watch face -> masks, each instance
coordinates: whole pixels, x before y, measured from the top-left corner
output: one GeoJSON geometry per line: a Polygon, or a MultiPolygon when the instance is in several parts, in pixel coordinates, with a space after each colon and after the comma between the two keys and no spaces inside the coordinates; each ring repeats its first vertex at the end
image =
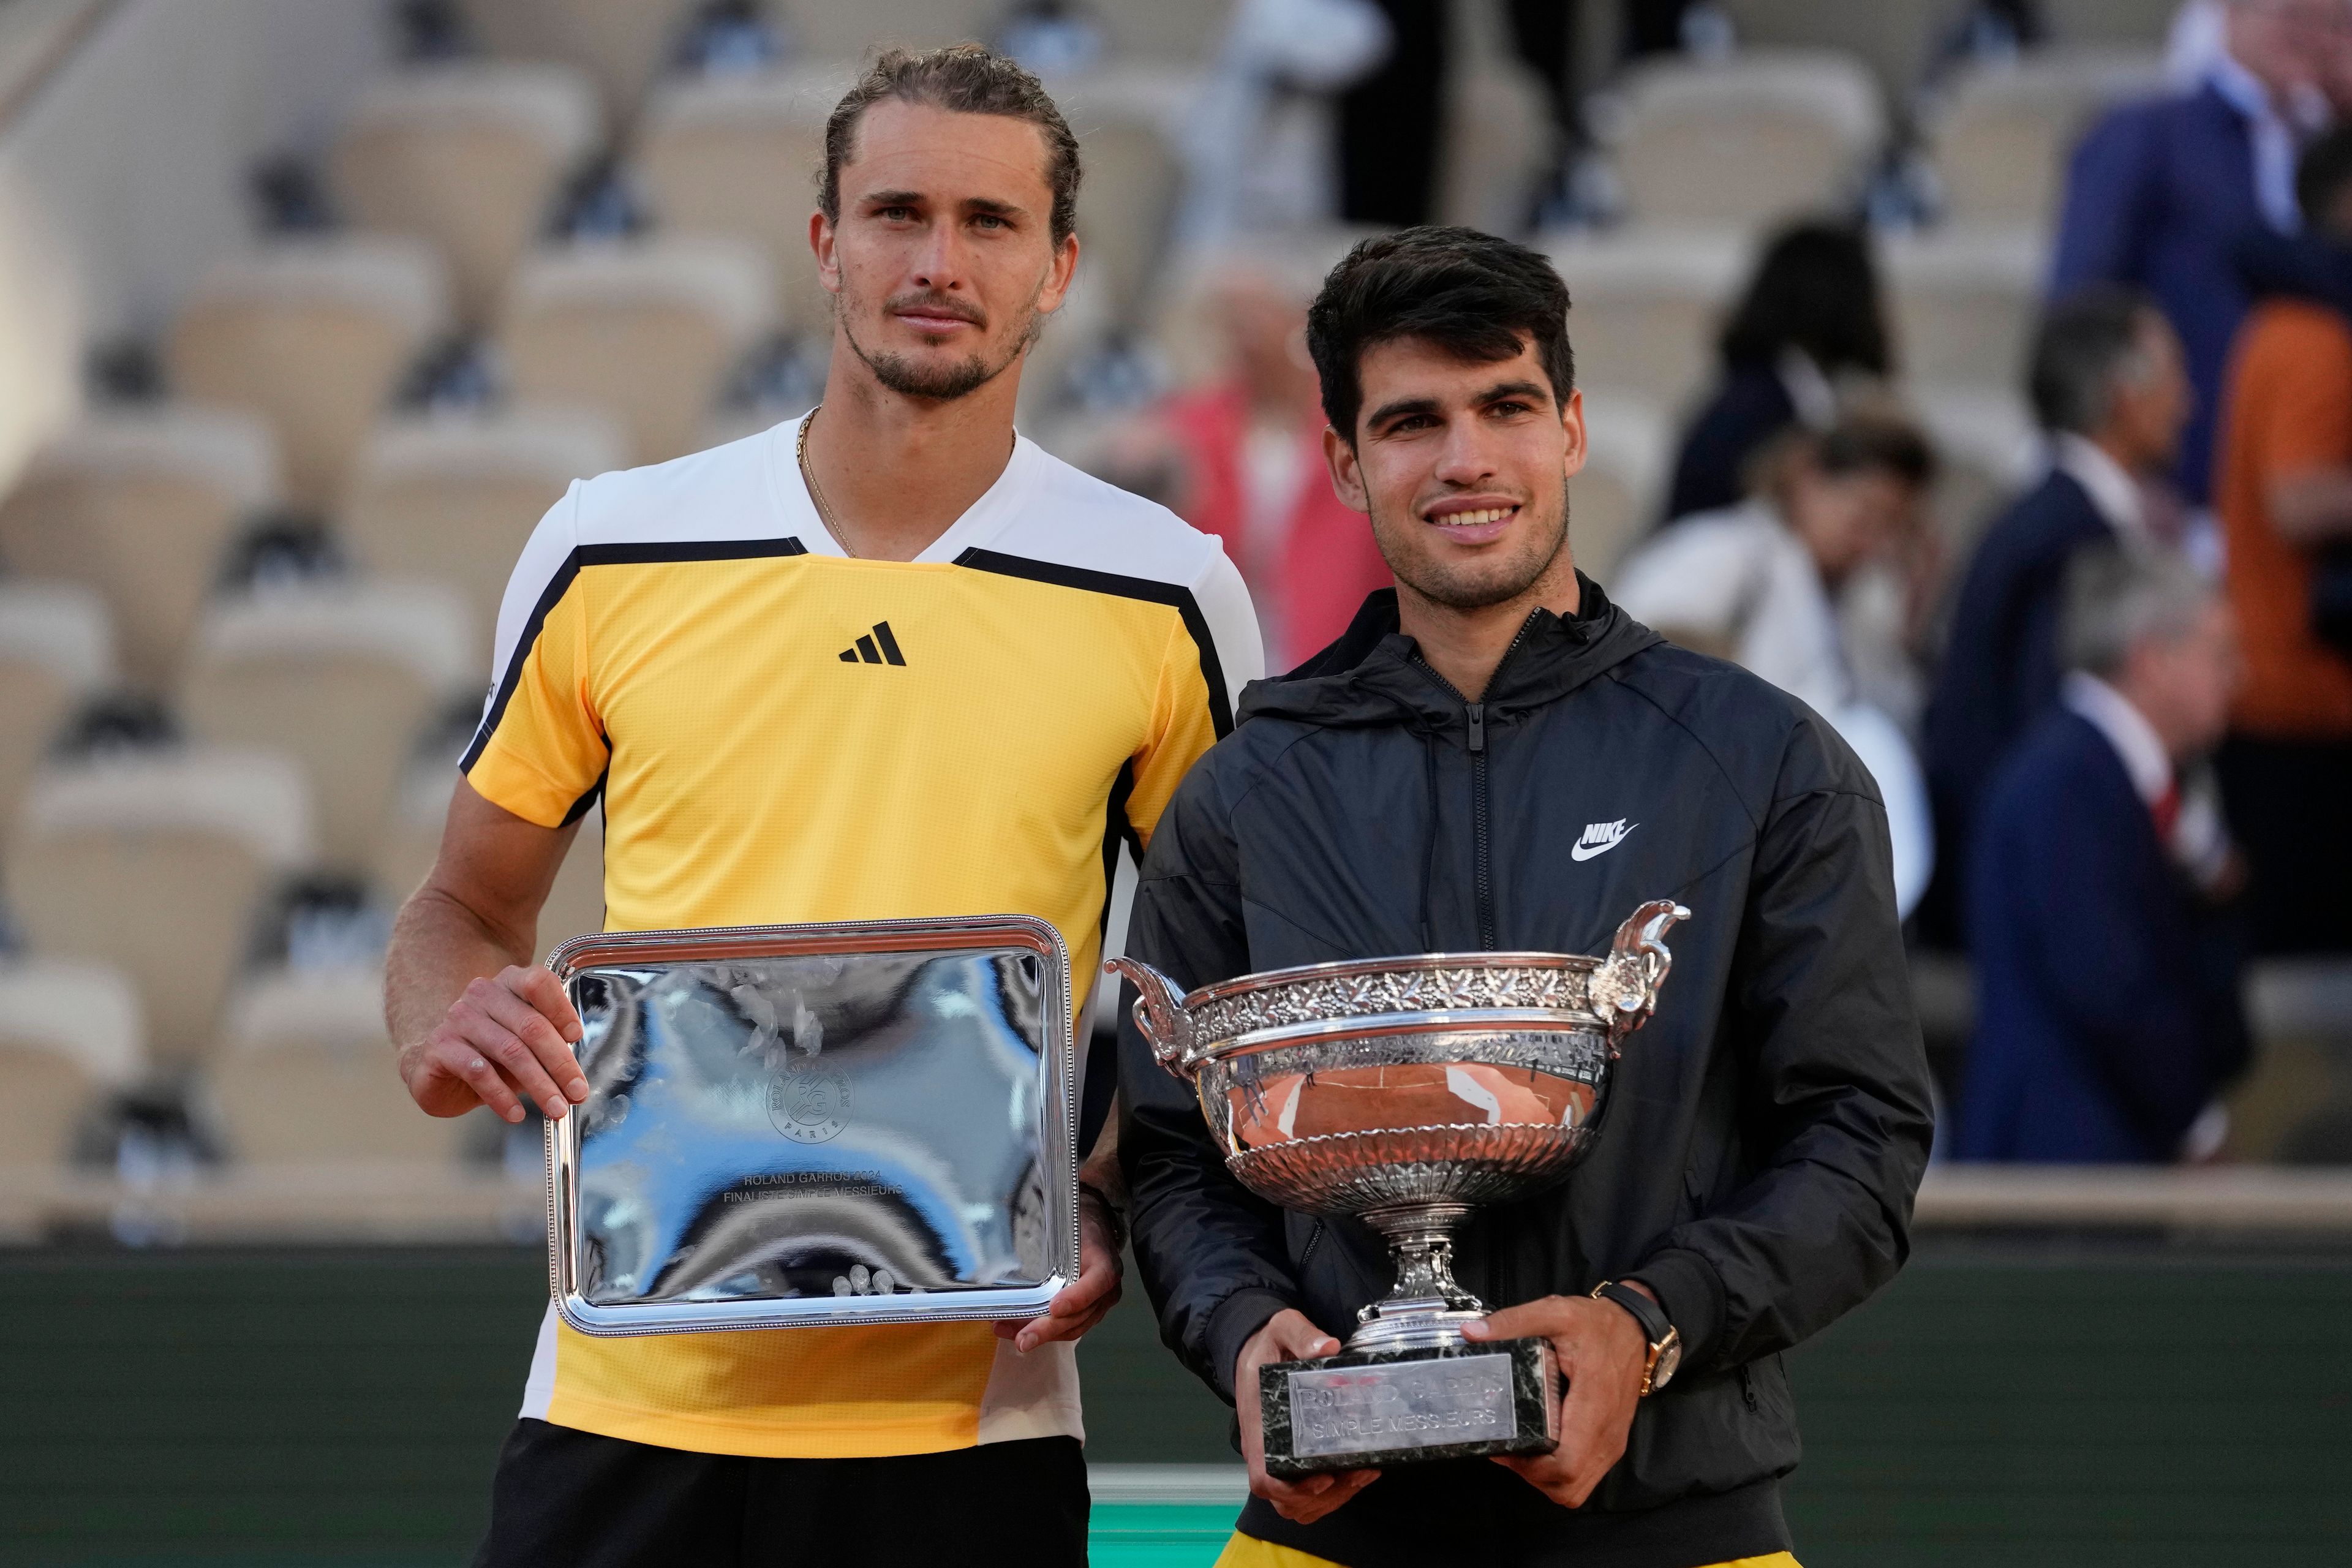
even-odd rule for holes
{"type": "Polygon", "coordinates": [[[1652,1373],[1651,1386],[1653,1391],[1664,1387],[1674,1375],[1678,1366],[1682,1352],[1678,1334],[1671,1333],[1660,1347],[1652,1373]]]}

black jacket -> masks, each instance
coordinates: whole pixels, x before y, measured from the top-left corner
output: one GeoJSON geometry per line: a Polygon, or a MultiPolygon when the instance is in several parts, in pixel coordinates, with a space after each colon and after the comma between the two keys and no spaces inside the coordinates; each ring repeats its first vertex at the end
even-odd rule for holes
{"type": "MultiPolygon", "coordinates": [[[[1597,1144],[1562,1188],[1479,1214],[1457,1248],[1456,1276],[1492,1307],[1638,1274],[1661,1298],[1688,1346],[1681,1374],[1637,1414],[1626,1456],[1582,1510],[1560,1510],[1508,1471],[1486,1462],[1400,1466],[1322,1522],[1300,1528],[1254,1500],[1244,1530],[1355,1568],[1400,1564],[1704,1563],[1784,1546],[1776,1481],[1800,1457],[1794,1413],[1780,1354],[1865,1298],[1898,1268],[1931,1131],[1928,1083],[1897,927],[1885,815],[1868,773],[1824,721],[1760,679],[1666,644],[1586,583],[1576,619],[1533,614],[1477,705],[1465,704],[1398,632],[1393,592],[1373,595],[1343,638],[1292,675],[1247,689],[1237,730],[1195,766],[1157,826],[1136,900],[1127,950],[1189,987],[1275,966],[1435,950],[1603,951],[1617,924],[1645,900],[1673,897],[1689,907],[1655,1018],[1626,1043],[1597,1144]],[[1631,824],[1611,850],[1572,855],[1587,824],[1631,824]]],[[[1167,1343],[1225,1399],[1243,1342],[1286,1305],[1341,1335],[1390,1282],[1386,1249],[1364,1226],[1286,1215],[1251,1195],[1222,1166],[1190,1089],[1155,1064],[1129,1018],[1122,1030],[1122,1157],[1133,1194],[1136,1255],[1167,1343]]]]}

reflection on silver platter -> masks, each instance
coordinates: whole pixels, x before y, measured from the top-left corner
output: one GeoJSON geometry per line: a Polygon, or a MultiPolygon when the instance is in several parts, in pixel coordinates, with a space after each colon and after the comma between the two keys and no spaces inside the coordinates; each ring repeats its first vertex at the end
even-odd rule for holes
{"type": "Polygon", "coordinates": [[[1024,1317],[1037,1314],[1077,1271],[1076,1089],[1067,957],[1057,931],[1029,917],[994,917],[591,935],[563,944],[548,960],[582,1016],[588,1101],[548,1128],[551,1291],[565,1321],[593,1334],[1024,1317]]]}

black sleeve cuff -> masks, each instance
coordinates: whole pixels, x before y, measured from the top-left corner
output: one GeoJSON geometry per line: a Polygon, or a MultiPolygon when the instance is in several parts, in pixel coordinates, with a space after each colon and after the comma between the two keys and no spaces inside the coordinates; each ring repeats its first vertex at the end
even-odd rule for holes
{"type": "Polygon", "coordinates": [[[1219,1302],[1209,1317],[1204,1338],[1212,1386],[1229,1405],[1234,1401],[1234,1374],[1238,1357],[1245,1343],[1274,1317],[1293,1304],[1276,1291],[1260,1288],[1244,1288],[1219,1302]]]}
{"type": "Polygon", "coordinates": [[[1727,1302],[1720,1274],[1702,1254],[1685,1248],[1667,1248],[1654,1254],[1623,1278],[1649,1286],[1678,1332],[1683,1346],[1683,1367],[1711,1366],[1723,1331],[1727,1302]]]}

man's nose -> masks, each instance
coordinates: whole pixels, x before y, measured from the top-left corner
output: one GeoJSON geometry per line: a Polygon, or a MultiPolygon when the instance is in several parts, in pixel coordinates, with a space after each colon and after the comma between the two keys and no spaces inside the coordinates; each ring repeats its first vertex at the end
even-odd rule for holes
{"type": "Polygon", "coordinates": [[[1474,418],[1449,422],[1434,477],[1446,484],[1467,487],[1490,478],[1496,470],[1486,435],[1474,418]]]}
{"type": "Polygon", "coordinates": [[[953,224],[938,224],[931,226],[913,259],[912,281],[923,288],[944,291],[958,289],[966,278],[961,237],[953,224]]]}

